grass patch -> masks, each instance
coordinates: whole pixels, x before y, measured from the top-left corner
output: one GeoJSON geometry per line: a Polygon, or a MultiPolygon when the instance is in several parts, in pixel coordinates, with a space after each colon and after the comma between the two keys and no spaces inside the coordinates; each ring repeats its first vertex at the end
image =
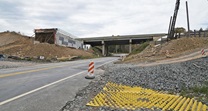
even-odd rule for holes
{"type": "Polygon", "coordinates": [[[102,51],[101,47],[97,46],[93,47],[90,48],[93,50],[93,55],[98,57],[102,57],[102,51]]]}
{"type": "Polygon", "coordinates": [[[200,93],[208,95],[208,86],[204,86],[200,87],[194,87],[192,88],[193,92],[198,93],[200,93]]]}
{"type": "Polygon", "coordinates": [[[139,46],[132,50],[132,53],[129,55],[133,54],[136,54],[141,52],[148,46],[149,46],[150,43],[149,42],[145,42],[139,45],[139,46]]]}
{"type": "Polygon", "coordinates": [[[193,87],[189,89],[184,89],[181,91],[180,95],[185,97],[194,98],[204,103],[208,103],[208,85],[202,85],[204,86],[199,86],[201,87],[197,86],[193,87]]]}

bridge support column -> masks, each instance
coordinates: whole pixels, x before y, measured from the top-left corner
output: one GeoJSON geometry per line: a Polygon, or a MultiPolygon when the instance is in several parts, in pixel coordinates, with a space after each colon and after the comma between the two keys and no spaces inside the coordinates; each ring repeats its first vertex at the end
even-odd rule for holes
{"type": "Polygon", "coordinates": [[[83,40],[81,42],[81,49],[87,50],[86,49],[86,47],[83,40]]]}
{"type": "Polygon", "coordinates": [[[108,45],[105,45],[105,50],[106,48],[105,52],[106,56],[109,56],[108,49],[108,45]]]}
{"type": "Polygon", "coordinates": [[[105,56],[105,44],[103,40],[102,43],[102,55],[105,56]]]}
{"type": "Polygon", "coordinates": [[[129,53],[133,52],[132,51],[132,39],[129,39],[129,53]]]}

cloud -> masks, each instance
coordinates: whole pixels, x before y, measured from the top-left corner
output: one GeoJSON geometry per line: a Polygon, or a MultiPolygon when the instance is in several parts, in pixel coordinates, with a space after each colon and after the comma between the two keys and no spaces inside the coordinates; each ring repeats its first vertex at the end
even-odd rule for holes
{"type": "MultiPolygon", "coordinates": [[[[169,23],[170,16],[172,15],[175,7],[175,0],[109,0],[86,0],[63,0],[32,0],[34,1],[22,0],[17,1],[11,0],[0,0],[0,10],[1,14],[0,23],[1,24],[0,31],[10,30],[19,31],[24,33],[28,35],[34,35],[33,30],[36,28],[59,28],[75,35],[79,37],[94,36],[117,35],[138,34],[167,32],[169,23]]],[[[208,2],[205,0],[195,1],[197,0],[189,0],[189,9],[191,29],[207,28],[208,19],[208,2]]],[[[181,0],[181,4],[180,9],[178,15],[176,26],[181,27],[186,27],[186,17],[185,0],[181,0]]]]}

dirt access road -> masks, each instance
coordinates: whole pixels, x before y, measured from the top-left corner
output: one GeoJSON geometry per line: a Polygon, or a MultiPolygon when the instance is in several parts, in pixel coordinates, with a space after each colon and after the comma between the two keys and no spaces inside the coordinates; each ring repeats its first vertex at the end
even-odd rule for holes
{"type": "Polygon", "coordinates": [[[178,57],[179,58],[172,58],[161,60],[159,60],[155,62],[147,62],[138,64],[137,66],[145,66],[143,67],[148,66],[153,66],[163,64],[168,64],[182,62],[192,60],[199,58],[208,56],[208,49],[205,49],[205,52],[207,52],[206,55],[202,55],[201,52],[202,51],[198,51],[193,53],[178,57]]]}

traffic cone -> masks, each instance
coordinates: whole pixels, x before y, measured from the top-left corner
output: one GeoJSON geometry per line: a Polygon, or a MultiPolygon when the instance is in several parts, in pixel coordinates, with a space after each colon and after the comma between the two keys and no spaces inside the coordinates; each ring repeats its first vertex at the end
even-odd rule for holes
{"type": "Polygon", "coordinates": [[[94,79],[95,78],[94,73],[94,62],[90,62],[88,70],[88,72],[87,76],[84,77],[87,79],[94,79]]]}

